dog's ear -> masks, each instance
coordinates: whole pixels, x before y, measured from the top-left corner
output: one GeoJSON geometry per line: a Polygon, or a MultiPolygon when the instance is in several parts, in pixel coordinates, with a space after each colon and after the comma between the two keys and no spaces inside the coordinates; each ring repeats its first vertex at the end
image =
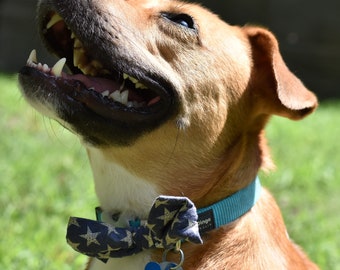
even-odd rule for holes
{"type": "Polygon", "coordinates": [[[275,114],[293,119],[300,119],[312,112],[317,106],[317,99],[315,95],[307,89],[303,84],[288,68],[285,64],[280,54],[277,40],[272,33],[265,29],[258,27],[253,27],[247,26],[243,28],[249,39],[252,51],[253,65],[251,84],[256,90],[256,94],[262,102],[260,102],[261,108],[267,110],[265,113],[275,114]]]}

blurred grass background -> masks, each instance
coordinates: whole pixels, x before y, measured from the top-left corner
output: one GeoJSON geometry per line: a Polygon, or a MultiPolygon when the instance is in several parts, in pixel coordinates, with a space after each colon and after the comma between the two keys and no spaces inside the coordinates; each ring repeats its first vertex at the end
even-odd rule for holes
{"type": "MultiPolygon", "coordinates": [[[[76,137],[55,123],[39,115],[23,100],[17,86],[16,76],[0,75],[0,208],[1,212],[0,269],[35,269],[81,269],[86,262],[86,258],[76,253],[66,244],[65,237],[66,227],[69,216],[74,215],[83,217],[94,218],[94,208],[97,204],[93,188],[92,176],[84,150],[80,145],[76,137]]],[[[297,242],[322,269],[340,269],[340,217],[339,213],[340,203],[340,102],[328,102],[322,104],[316,113],[301,122],[296,122],[274,117],[266,129],[273,156],[278,169],[268,175],[261,174],[262,183],[272,191],[282,210],[290,236],[297,242]]]]}

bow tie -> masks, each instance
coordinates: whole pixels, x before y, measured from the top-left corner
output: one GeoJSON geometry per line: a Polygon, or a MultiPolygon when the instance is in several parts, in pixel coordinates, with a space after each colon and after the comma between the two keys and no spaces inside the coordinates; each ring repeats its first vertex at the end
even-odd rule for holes
{"type": "Polygon", "coordinates": [[[80,218],[71,217],[69,221],[66,238],[68,243],[74,250],[91,257],[95,257],[105,262],[110,258],[124,257],[138,253],[144,250],[154,248],[173,249],[178,241],[188,241],[197,244],[202,244],[202,240],[199,233],[198,218],[196,208],[192,202],[186,197],[159,196],[154,202],[146,222],[131,222],[129,226],[125,228],[115,227],[110,224],[102,222],[80,218]]]}

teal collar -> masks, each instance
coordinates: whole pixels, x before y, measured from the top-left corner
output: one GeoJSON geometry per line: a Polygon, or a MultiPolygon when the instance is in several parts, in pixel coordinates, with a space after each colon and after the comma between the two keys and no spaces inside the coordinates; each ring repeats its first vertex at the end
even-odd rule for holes
{"type": "Polygon", "coordinates": [[[242,189],[230,196],[210,206],[203,208],[197,210],[198,216],[199,229],[200,233],[204,233],[218,228],[222,226],[226,225],[236,220],[242,216],[250,210],[255,204],[258,200],[261,194],[261,185],[258,176],[254,181],[246,187],[242,189]]]}
{"type": "MultiPolygon", "coordinates": [[[[210,206],[203,208],[197,210],[198,217],[199,231],[202,234],[228,224],[236,220],[248,212],[256,203],[260,197],[262,188],[258,176],[254,181],[244,188],[240,190],[228,197],[210,206]]],[[[100,207],[96,207],[96,213],[97,221],[102,221],[102,211],[100,207]]],[[[129,221],[130,226],[137,227],[139,226],[141,221],[137,218],[136,220],[129,221]]],[[[115,221],[119,220],[120,213],[112,215],[112,220],[115,221]]]]}

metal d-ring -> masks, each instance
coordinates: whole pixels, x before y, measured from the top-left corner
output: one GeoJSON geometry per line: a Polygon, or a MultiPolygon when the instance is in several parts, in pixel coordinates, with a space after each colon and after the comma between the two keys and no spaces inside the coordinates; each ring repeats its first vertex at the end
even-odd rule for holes
{"type": "Polygon", "coordinates": [[[183,265],[185,258],[184,253],[181,249],[181,241],[179,241],[176,243],[176,247],[172,249],[168,249],[164,251],[162,259],[163,261],[167,261],[167,255],[169,251],[173,251],[175,253],[179,253],[180,255],[180,262],[175,267],[171,267],[170,270],[175,270],[179,269],[183,265]]]}

